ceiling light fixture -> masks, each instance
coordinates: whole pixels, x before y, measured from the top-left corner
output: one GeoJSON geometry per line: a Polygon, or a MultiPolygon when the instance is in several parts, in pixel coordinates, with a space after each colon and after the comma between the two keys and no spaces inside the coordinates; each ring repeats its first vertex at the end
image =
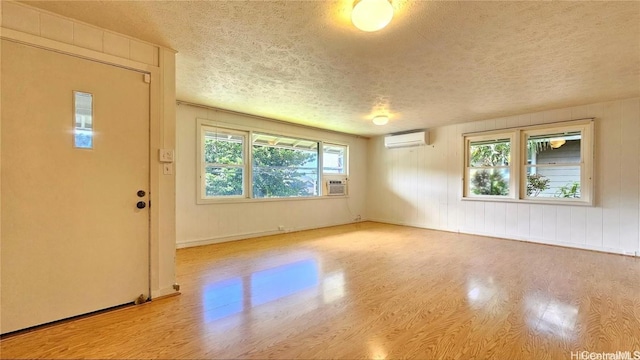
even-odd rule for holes
{"type": "Polygon", "coordinates": [[[549,143],[550,143],[551,148],[556,149],[560,147],[566,143],[566,140],[563,138],[553,138],[555,139],[550,139],[549,143]]]}
{"type": "Polygon", "coordinates": [[[372,119],[372,120],[375,125],[383,125],[387,124],[389,120],[388,116],[377,116],[372,119]]]}
{"type": "Polygon", "coordinates": [[[352,12],[352,23],[359,29],[366,32],[374,32],[380,30],[389,24],[392,19],[394,14],[392,5],[389,0],[356,0],[352,12]]]}

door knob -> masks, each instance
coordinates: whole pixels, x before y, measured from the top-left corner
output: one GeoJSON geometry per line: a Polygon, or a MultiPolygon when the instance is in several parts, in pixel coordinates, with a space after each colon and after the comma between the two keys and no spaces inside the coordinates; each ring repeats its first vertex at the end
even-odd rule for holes
{"type": "Polygon", "coordinates": [[[139,201],[138,203],[137,201],[136,207],[139,209],[144,209],[146,207],[146,203],[143,201],[139,201]]]}
{"type": "Polygon", "coordinates": [[[137,190],[137,196],[141,198],[145,196],[146,194],[147,193],[143,190],[139,190],[138,192],[137,190]]]}

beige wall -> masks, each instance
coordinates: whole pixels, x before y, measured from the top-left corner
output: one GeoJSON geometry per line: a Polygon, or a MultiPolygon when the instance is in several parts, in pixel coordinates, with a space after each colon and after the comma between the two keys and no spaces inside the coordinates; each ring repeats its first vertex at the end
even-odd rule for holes
{"type": "Polygon", "coordinates": [[[151,188],[150,197],[152,203],[151,212],[151,288],[153,298],[174,292],[172,286],[175,282],[175,175],[162,175],[162,166],[158,160],[158,152],[160,148],[175,149],[175,51],[164,48],[90,25],[11,1],[1,1],[1,38],[54,50],[118,66],[144,71],[151,74],[150,119],[151,188]]]}
{"type": "Polygon", "coordinates": [[[252,117],[226,113],[204,108],[181,104],[177,111],[177,147],[176,151],[177,163],[176,195],[177,199],[177,246],[182,247],[227,241],[279,233],[278,226],[284,226],[285,232],[323,227],[353,222],[357,215],[365,217],[366,157],[366,149],[367,139],[358,137],[280,123],[252,117]],[[239,203],[207,204],[196,204],[197,196],[198,167],[196,155],[197,147],[197,118],[211,120],[223,126],[240,126],[272,133],[291,135],[326,141],[332,141],[349,145],[350,158],[349,165],[349,197],[323,197],[319,199],[304,200],[298,199],[293,200],[259,201],[239,203]]]}
{"type": "Polygon", "coordinates": [[[156,66],[160,66],[160,48],[155,45],[71,19],[11,1],[2,1],[3,16],[2,21],[2,28],[10,33],[17,32],[24,34],[33,35],[40,38],[56,41],[59,49],[62,44],[75,46],[74,53],[84,53],[85,49],[102,54],[99,59],[104,60],[110,59],[120,62],[125,59],[134,62],[156,66]]]}
{"type": "Polygon", "coordinates": [[[640,98],[630,99],[555,110],[430,129],[432,142],[429,146],[385,150],[382,136],[371,139],[368,148],[368,219],[420,227],[485,235],[613,252],[632,254],[640,251],[640,98]],[[563,121],[589,117],[596,117],[595,146],[595,183],[596,203],[593,207],[475,201],[462,201],[463,133],[563,121]]]}

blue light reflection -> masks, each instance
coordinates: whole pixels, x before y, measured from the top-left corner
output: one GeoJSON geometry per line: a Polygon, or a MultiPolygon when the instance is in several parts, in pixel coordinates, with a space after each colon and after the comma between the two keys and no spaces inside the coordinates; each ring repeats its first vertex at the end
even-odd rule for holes
{"type": "Polygon", "coordinates": [[[242,278],[238,277],[207,285],[204,290],[203,295],[204,316],[206,322],[214,321],[243,311],[243,285],[242,278]]]}
{"type": "Polygon", "coordinates": [[[317,262],[313,259],[304,260],[253,273],[250,277],[236,277],[205,285],[202,296],[205,322],[212,322],[242,312],[246,309],[267,303],[309,289],[319,287],[319,270],[317,262]]]}
{"type": "Polygon", "coordinates": [[[311,287],[317,287],[319,280],[319,270],[317,264],[314,260],[309,259],[254,273],[251,277],[251,307],[256,306],[290,295],[311,287]]]}

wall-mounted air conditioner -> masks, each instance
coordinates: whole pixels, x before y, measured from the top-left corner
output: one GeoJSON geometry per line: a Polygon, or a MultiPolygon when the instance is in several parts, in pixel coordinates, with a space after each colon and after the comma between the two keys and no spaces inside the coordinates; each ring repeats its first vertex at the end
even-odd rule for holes
{"type": "Polygon", "coordinates": [[[421,131],[417,132],[395,135],[390,135],[385,137],[385,147],[387,148],[408,147],[412,146],[429,145],[429,135],[428,131],[421,131]]]}
{"type": "Polygon", "coordinates": [[[332,196],[343,196],[347,195],[347,182],[343,180],[329,180],[326,182],[327,190],[327,195],[332,196]]]}

